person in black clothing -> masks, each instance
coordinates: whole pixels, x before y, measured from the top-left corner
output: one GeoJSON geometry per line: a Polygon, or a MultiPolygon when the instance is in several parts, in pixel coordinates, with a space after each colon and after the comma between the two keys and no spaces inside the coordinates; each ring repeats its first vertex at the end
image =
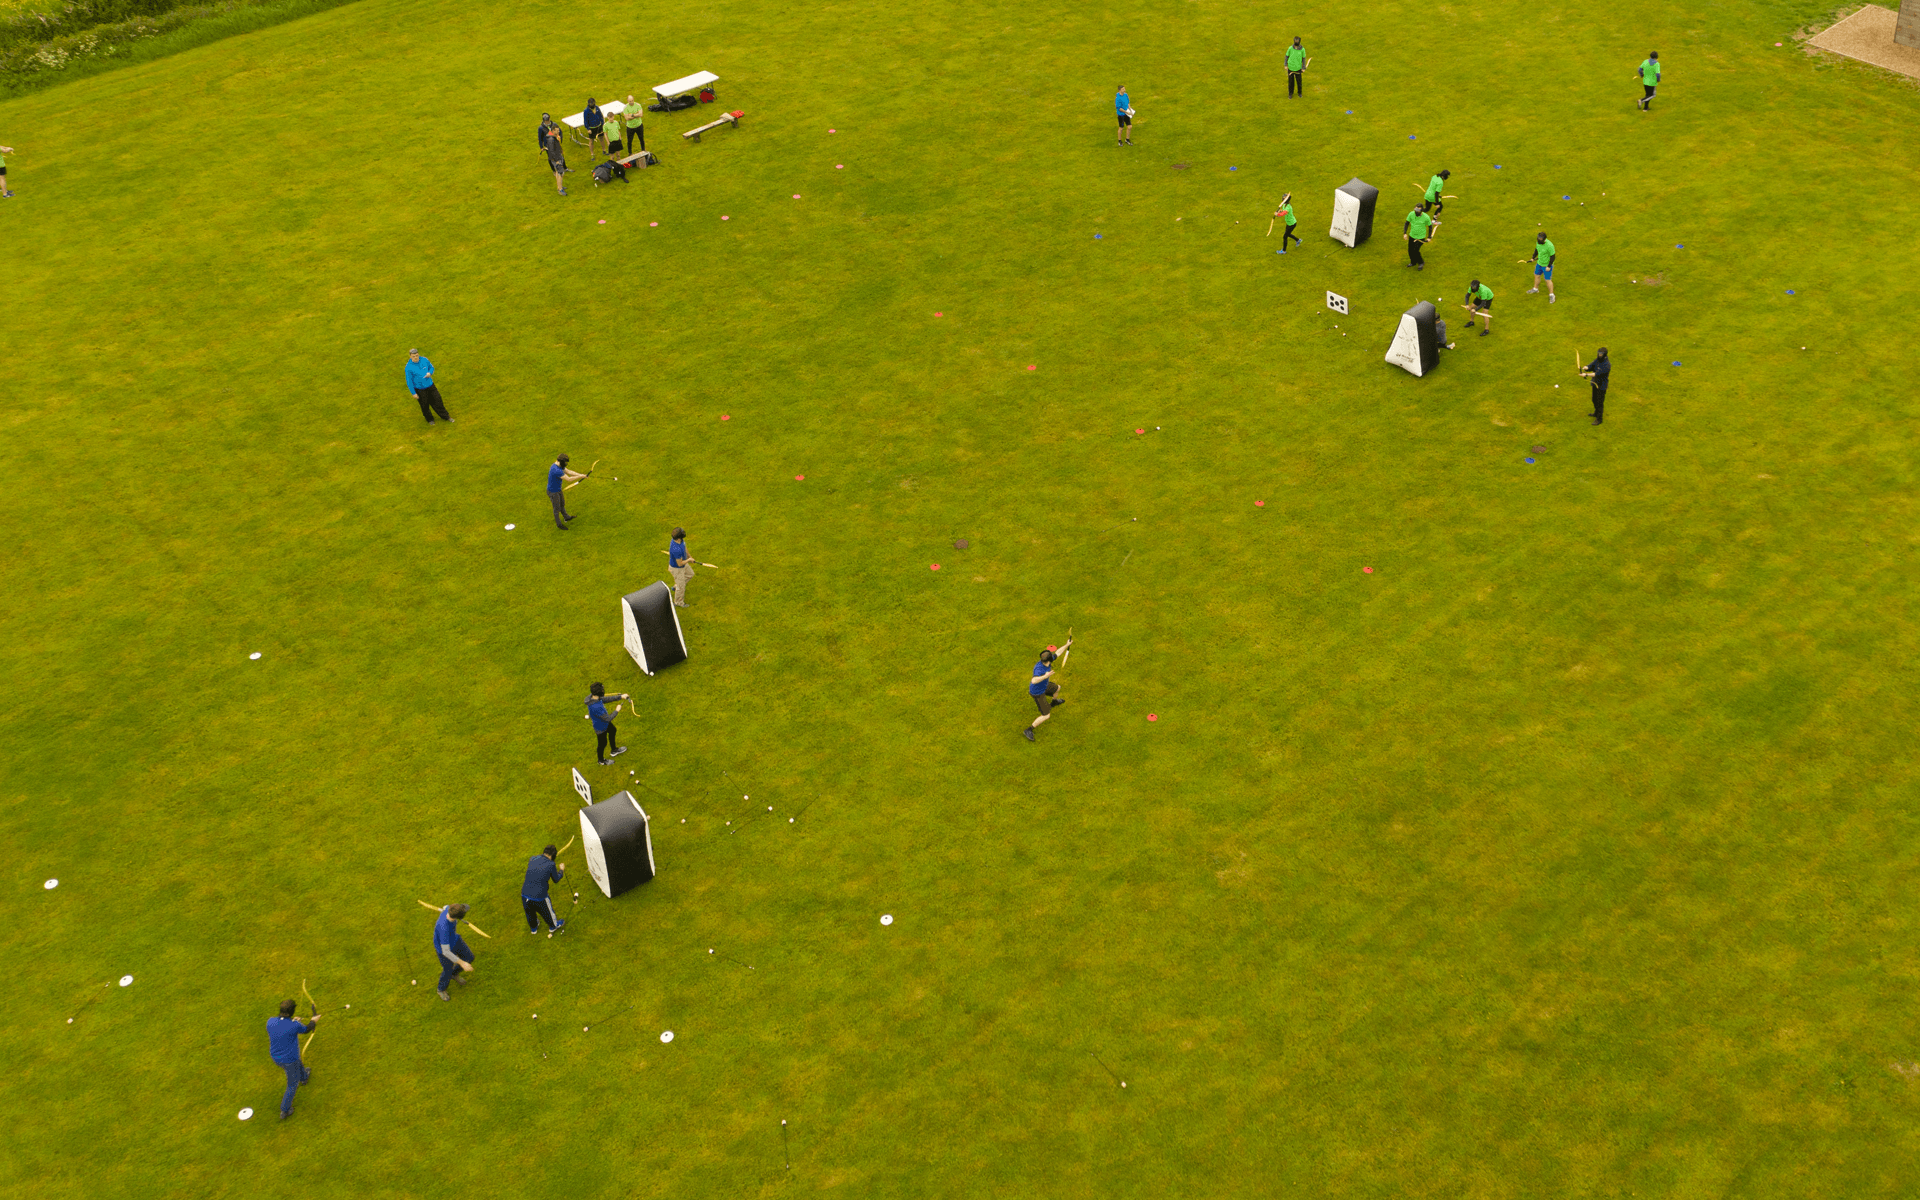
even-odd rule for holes
{"type": "Polygon", "coordinates": [[[541,918],[545,919],[549,928],[549,937],[565,928],[566,922],[556,918],[549,895],[549,885],[564,878],[564,865],[555,862],[557,848],[549,843],[542,852],[529,859],[522,889],[523,906],[531,934],[538,934],[541,918]]]}
{"type": "Polygon", "coordinates": [[[582,114],[586,133],[588,138],[588,147],[590,151],[594,141],[599,139],[603,150],[606,149],[605,132],[605,117],[593,98],[589,98],[582,114]]]}
{"type": "Polygon", "coordinates": [[[1607,348],[1600,347],[1594,360],[1582,370],[1581,374],[1591,380],[1594,411],[1591,415],[1591,424],[1596,425],[1603,423],[1605,397],[1609,383],[1610,367],[1607,348]]]}
{"type": "Polygon", "coordinates": [[[567,195],[563,177],[568,170],[564,155],[564,140],[556,130],[548,136],[545,142],[545,148],[551,168],[555,177],[558,194],[563,196],[567,195]]]}

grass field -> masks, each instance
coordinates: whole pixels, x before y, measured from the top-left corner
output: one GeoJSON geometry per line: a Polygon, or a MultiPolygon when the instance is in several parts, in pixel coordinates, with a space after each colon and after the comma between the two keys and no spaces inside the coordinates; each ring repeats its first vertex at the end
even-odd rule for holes
{"type": "Polygon", "coordinates": [[[3,203],[8,580],[0,642],[10,994],[0,1026],[0,1192],[15,1196],[1256,1196],[1904,1196],[1917,1187],[1916,679],[1913,311],[1920,306],[1920,90],[1872,71],[1811,61],[1787,35],[1817,12],[1788,4],[1609,5],[1603,13],[1415,5],[791,6],[728,0],[676,13],[605,4],[370,0],[0,106],[16,199],[3,203]],[[662,169],[558,198],[533,145],[536,120],[705,67],[746,121],[689,146],[676,136],[708,111],[655,118],[662,169]],[[527,938],[514,899],[526,856],[576,827],[570,766],[606,794],[631,777],[654,817],[659,879],[612,902],[588,884],[567,936],[527,938]],[[670,526],[692,531],[691,661],[648,680],[621,650],[616,597],[660,577],[670,526]],[[1398,313],[1422,297],[1454,308],[1475,274],[1497,291],[1495,335],[1461,328],[1438,373],[1419,380],[1381,362],[1398,313]],[[261,1023],[305,981],[324,1010],[295,1119],[282,1126],[261,1023]],[[473,986],[438,1004],[424,901],[463,899],[485,930],[473,986]],[[578,702],[593,679],[638,697],[619,770],[598,769],[578,702]],[[1405,267],[1399,219],[1441,166],[1456,194],[1422,276],[1405,267]],[[1028,665],[1073,627],[1066,709],[1026,744],[1028,665]],[[1376,239],[1352,252],[1325,238],[1332,189],[1356,175],[1383,189],[1376,239]],[[543,469],[559,450],[598,468],[563,535],[547,520],[543,469]],[[409,345],[431,356],[456,425],[425,427],[401,379],[409,345]],[[1607,425],[1593,429],[1572,360],[1606,343],[1616,363],[1607,425]],[[1517,263],[1542,227],[1561,253],[1551,309],[1517,263]],[[1263,230],[1281,192],[1293,192],[1306,244],[1283,258],[1263,230]],[[1296,32],[1314,56],[1307,98],[1288,102],[1279,55],[1296,32]],[[1111,95],[1124,81],[1142,117],[1132,151],[1112,145],[1111,95]],[[1651,117],[1629,75],[1651,47],[1668,73],[1651,117]]]}

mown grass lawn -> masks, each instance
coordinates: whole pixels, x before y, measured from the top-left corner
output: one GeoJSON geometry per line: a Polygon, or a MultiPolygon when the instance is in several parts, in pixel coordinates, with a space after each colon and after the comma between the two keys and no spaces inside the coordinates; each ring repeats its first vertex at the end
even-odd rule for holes
{"type": "Polygon", "coordinates": [[[1,714],[12,986],[0,1028],[1,1189],[18,1196],[1047,1196],[1893,1196],[1911,1193],[1916,1140],[1913,376],[1920,93],[1881,74],[1818,64],[1791,47],[1805,9],[1762,2],[1571,11],[1422,6],[714,4],[679,12],[587,5],[370,1],[0,106],[16,199],[7,202],[1,714]],[[610,903],[589,886],[562,939],[527,938],[514,899],[526,856],[575,828],[572,766],[605,795],[629,780],[653,814],[659,879],[610,903]],[[682,144],[709,109],[654,118],[662,169],[558,198],[533,146],[535,121],[708,67],[744,123],[682,144]],[[645,679],[621,650],[616,598],[659,577],[675,523],[698,556],[686,665],[645,679]],[[295,1119],[282,1126],[261,1023],[305,982],[325,1010],[295,1119]],[[438,1004],[424,901],[462,899],[486,931],[473,986],[438,1004]],[[1437,299],[1459,346],[1424,380],[1381,362],[1399,311],[1437,299]],[[596,768],[579,702],[591,680],[637,696],[618,770],[596,768]],[[1456,193],[1422,275],[1406,268],[1398,221],[1441,166],[1456,193]],[[1383,189],[1376,239],[1351,252],[1325,238],[1332,189],[1356,175],[1383,189]],[[1027,667],[1073,628],[1064,710],[1028,745],[1027,667]],[[543,469],[558,451],[598,468],[563,535],[547,520],[543,469]],[[410,345],[432,357],[456,425],[426,428],[401,381],[410,345]],[[1606,343],[1616,363],[1607,425],[1595,430],[1572,361],[1606,343]],[[1559,247],[1559,304],[1528,295],[1522,259],[1540,227],[1559,247]],[[1495,334],[1464,330],[1457,299],[1476,275],[1497,291],[1495,334]],[[1306,98],[1288,102],[1279,54],[1295,32],[1315,55],[1306,98]],[[1306,242],[1282,259],[1265,223],[1290,190],[1306,242]],[[1132,151],[1111,144],[1111,95],[1124,82],[1141,114],[1132,151]],[[1668,73],[1651,117],[1629,75],[1652,47],[1668,73]]]}

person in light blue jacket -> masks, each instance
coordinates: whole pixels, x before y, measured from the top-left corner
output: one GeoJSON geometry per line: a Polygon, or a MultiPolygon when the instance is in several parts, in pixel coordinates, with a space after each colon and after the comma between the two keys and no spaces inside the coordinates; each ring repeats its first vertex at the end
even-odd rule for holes
{"type": "Polygon", "coordinates": [[[424,418],[429,425],[434,423],[436,414],[450,424],[454,420],[448,413],[433,378],[433,364],[416,348],[411,350],[405,368],[406,385],[418,402],[424,418]]]}

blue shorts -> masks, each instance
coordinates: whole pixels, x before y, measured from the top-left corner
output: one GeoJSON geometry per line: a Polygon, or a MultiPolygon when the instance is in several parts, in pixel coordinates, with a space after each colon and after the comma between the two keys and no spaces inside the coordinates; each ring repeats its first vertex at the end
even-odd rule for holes
{"type": "Polygon", "coordinates": [[[1535,275],[1543,277],[1547,280],[1551,281],[1552,277],[1552,268],[1548,267],[1544,267],[1536,263],[1534,269],[1535,275]]]}

